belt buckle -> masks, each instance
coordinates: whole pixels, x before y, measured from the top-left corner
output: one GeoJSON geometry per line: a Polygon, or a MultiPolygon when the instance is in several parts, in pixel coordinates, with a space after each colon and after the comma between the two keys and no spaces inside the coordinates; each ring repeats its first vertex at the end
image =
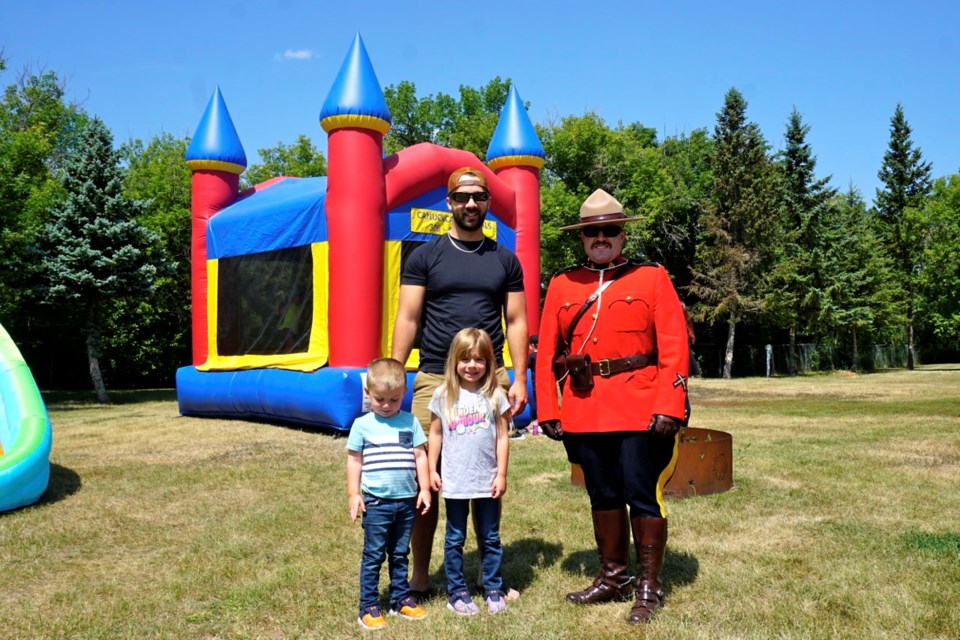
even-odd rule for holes
{"type": "Polygon", "coordinates": [[[611,374],[610,363],[610,359],[604,359],[596,362],[598,367],[599,375],[602,377],[609,377],[611,374]]]}

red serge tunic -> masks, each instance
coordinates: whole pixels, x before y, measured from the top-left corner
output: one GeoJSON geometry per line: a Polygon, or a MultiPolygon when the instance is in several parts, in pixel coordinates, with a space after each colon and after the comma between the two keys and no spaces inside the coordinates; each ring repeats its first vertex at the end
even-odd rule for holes
{"type": "Polygon", "coordinates": [[[647,430],[652,414],[661,414],[680,419],[684,418],[689,362],[689,347],[684,314],[676,291],[665,269],[656,263],[627,263],[603,271],[580,266],[560,273],[552,279],[548,289],[541,318],[536,370],[537,416],[541,422],[560,419],[564,433],[589,433],[647,430]],[[594,388],[589,391],[574,391],[567,380],[562,391],[562,409],[557,394],[557,380],[552,369],[552,362],[563,345],[571,322],[587,298],[598,290],[602,277],[605,282],[618,269],[628,269],[603,291],[575,326],[570,353],[588,354],[592,362],[656,352],[656,362],[645,367],[604,377],[594,374],[594,388]]]}

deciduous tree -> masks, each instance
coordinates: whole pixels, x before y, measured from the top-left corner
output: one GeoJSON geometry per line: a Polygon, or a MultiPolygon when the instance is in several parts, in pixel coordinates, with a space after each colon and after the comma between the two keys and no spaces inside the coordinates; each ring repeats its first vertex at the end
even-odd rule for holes
{"type": "Polygon", "coordinates": [[[105,313],[107,330],[104,336],[104,354],[117,378],[138,385],[166,385],[175,368],[190,363],[190,258],[191,242],[190,235],[191,173],[183,159],[190,140],[163,132],[146,143],[138,139],[128,141],[119,150],[124,172],[124,196],[145,203],[137,219],[143,226],[157,234],[167,256],[173,264],[170,272],[158,274],[153,294],[148,298],[140,296],[116,299],[105,313]],[[132,324],[127,319],[136,316],[139,322],[132,324]]]}
{"type": "Polygon", "coordinates": [[[685,276],[690,265],[683,259],[692,256],[690,229],[694,222],[696,207],[691,207],[688,198],[696,180],[690,180],[688,161],[695,162],[687,155],[686,141],[670,140],[670,160],[657,142],[655,131],[638,123],[609,127],[597,113],[589,112],[581,116],[568,116],[557,123],[541,127],[540,132],[547,158],[542,193],[541,234],[551,239],[543,243],[541,264],[555,267],[564,259],[567,265],[584,258],[575,234],[556,234],[557,227],[576,221],[580,204],[594,190],[600,188],[615,196],[629,213],[642,216],[642,221],[629,226],[624,254],[664,262],[671,271],[685,276]],[[566,207],[563,211],[551,209],[558,204],[566,207]]]}
{"type": "MultiPolygon", "coordinates": [[[[77,128],[88,118],[79,105],[66,99],[66,83],[52,71],[43,69],[38,72],[26,67],[15,74],[0,96],[0,320],[15,338],[41,384],[62,383],[76,378],[76,373],[62,364],[65,356],[77,342],[79,334],[69,319],[40,303],[41,277],[38,260],[33,249],[54,205],[65,196],[58,180],[65,157],[75,145],[77,128]]],[[[0,76],[6,77],[4,65],[0,63],[0,76]]]]}
{"type": "Polygon", "coordinates": [[[661,160],[667,181],[660,206],[661,212],[650,221],[651,247],[655,249],[648,254],[666,266],[679,290],[685,290],[692,281],[692,270],[697,261],[696,250],[702,216],[708,205],[713,183],[713,176],[710,161],[712,142],[706,129],[695,129],[691,134],[666,137],[661,147],[661,160]]]}
{"type": "Polygon", "coordinates": [[[928,231],[927,242],[921,257],[921,268],[918,274],[918,326],[928,342],[927,351],[940,359],[960,356],[960,259],[960,174],[953,174],[934,181],[931,194],[923,211],[923,222],[928,231]]]}
{"type": "Polygon", "coordinates": [[[277,176],[304,177],[327,176],[327,166],[325,158],[306,135],[300,134],[294,144],[288,146],[280,141],[275,147],[259,149],[258,154],[262,162],[251,165],[243,175],[242,179],[245,185],[250,186],[255,185],[277,176]]]}
{"type": "Polygon", "coordinates": [[[464,85],[459,86],[459,99],[442,92],[421,98],[416,95],[416,85],[408,81],[386,87],[384,95],[392,120],[391,128],[384,139],[385,152],[389,154],[418,143],[427,142],[473,152],[478,158],[483,159],[509,94],[511,80],[496,77],[479,89],[464,85]]]}

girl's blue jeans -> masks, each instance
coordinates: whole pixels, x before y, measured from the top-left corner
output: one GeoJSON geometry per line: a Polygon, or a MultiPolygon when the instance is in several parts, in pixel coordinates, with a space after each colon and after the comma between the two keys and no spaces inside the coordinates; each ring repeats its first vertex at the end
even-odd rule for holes
{"type": "Polygon", "coordinates": [[[481,571],[484,591],[502,591],[503,583],[501,569],[503,555],[499,529],[501,508],[499,499],[487,498],[471,499],[445,499],[447,525],[444,550],[444,566],[447,578],[448,597],[468,590],[464,573],[463,550],[466,537],[470,508],[472,503],[475,517],[479,551],[481,556],[481,571]]]}
{"type": "Polygon", "coordinates": [[[379,603],[379,575],[384,559],[388,558],[390,581],[390,598],[391,608],[396,609],[401,601],[410,596],[408,577],[408,558],[411,534],[415,515],[416,498],[402,499],[383,499],[364,493],[363,498],[366,511],[363,515],[364,544],[361,562],[360,581],[360,610],[379,603]]]}

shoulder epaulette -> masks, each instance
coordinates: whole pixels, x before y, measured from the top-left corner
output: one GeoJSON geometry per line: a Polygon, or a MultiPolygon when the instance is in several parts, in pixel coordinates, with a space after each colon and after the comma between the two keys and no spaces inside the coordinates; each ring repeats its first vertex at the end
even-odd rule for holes
{"type": "Polygon", "coordinates": [[[660,263],[654,261],[644,260],[642,261],[633,259],[629,259],[628,263],[635,266],[659,267],[660,263]]]}

